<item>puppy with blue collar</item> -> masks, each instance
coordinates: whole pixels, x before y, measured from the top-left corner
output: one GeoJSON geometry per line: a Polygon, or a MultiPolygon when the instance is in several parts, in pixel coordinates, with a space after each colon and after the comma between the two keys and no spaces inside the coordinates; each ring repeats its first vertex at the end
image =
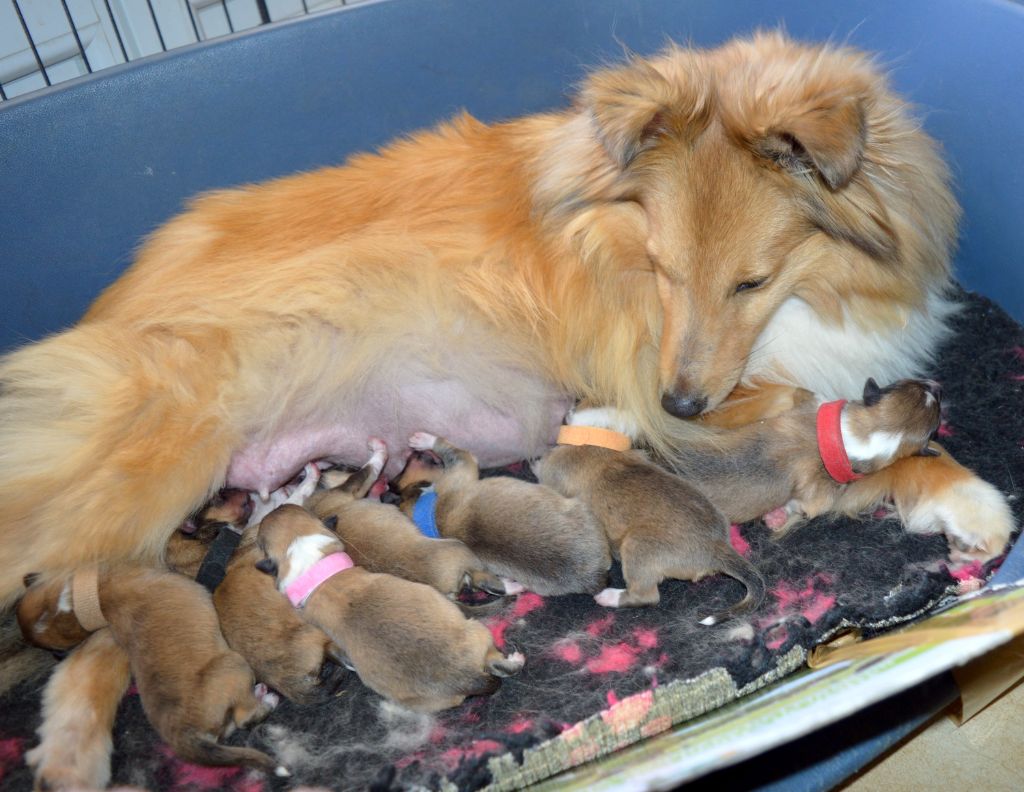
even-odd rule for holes
{"type": "Polygon", "coordinates": [[[510,593],[524,588],[542,595],[577,593],[596,594],[605,588],[611,558],[607,543],[590,510],[578,498],[567,498],[550,488],[507,477],[480,478],[477,460],[470,452],[456,447],[443,438],[420,431],[408,439],[413,452],[394,485],[400,496],[399,508],[425,531],[436,531],[441,537],[459,539],[475,553],[488,569],[518,584],[510,593]]]}

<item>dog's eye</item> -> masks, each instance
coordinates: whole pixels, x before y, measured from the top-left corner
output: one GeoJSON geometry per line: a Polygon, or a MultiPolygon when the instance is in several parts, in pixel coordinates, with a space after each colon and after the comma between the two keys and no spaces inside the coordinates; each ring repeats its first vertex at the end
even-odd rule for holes
{"type": "Polygon", "coordinates": [[[735,288],[734,294],[735,292],[737,294],[744,291],[760,288],[766,282],[767,278],[758,278],[740,282],[735,288]]]}

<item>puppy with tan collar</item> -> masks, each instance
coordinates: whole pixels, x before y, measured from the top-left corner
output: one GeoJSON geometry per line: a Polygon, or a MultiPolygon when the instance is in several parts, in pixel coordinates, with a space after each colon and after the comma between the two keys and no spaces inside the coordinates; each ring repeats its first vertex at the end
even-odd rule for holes
{"type": "Polygon", "coordinates": [[[549,488],[506,477],[480,479],[477,461],[471,453],[451,445],[445,439],[420,431],[408,439],[413,452],[395,485],[401,496],[400,509],[411,518],[422,508],[421,500],[434,501],[428,515],[442,537],[459,539],[478,556],[488,569],[541,595],[576,593],[597,594],[605,587],[611,560],[607,542],[589,509],[577,498],[567,498],[549,488]]]}
{"type": "Polygon", "coordinates": [[[48,649],[70,649],[83,641],[95,630],[109,623],[110,634],[127,653],[145,713],[158,733],[181,758],[205,765],[247,765],[283,776],[289,772],[263,752],[253,749],[220,745],[218,738],[263,719],[277,703],[277,697],[255,684],[253,673],[243,658],[225,643],[208,593],[201,586],[179,574],[138,566],[125,566],[110,570],[80,570],[70,579],[31,584],[17,607],[17,616],[25,639],[48,649]]]}
{"type": "Polygon", "coordinates": [[[343,652],[362,681],[374,691],[414,710],[434,711],[458,705],[466,696],[494,692],[501,678],[518,672],[525,661],[519,653],[504,657],[495,646],[490,632],[482,624],[465,618],[456,606],[431,587],[354,567],[342,541],[309,511],[287,504],[264,518],[256,540],[265,557],[257,567],[275,577],[278,589],[284,593],[305,619],[325,632],[343,652]]]}
{"type": "MultiPolygon", "coordinates": [[[[377,479],[387,460],[387,449],[382,441],[372,440],[369,445],[372,455],[364,467],[354,472],[326,471],[320,483],[331,486],[315,493],[307,502],[307,507],[329,524],[342,540],[354,564],[369,571],[389,574],[433,587],[453,601],[463,589],[475,589],[499,596],[506,595],[505,585],[499,577],[486,570],[478,557],[464,544],[456,539],[428,538],[399,510],[375,500],[365,499],[366,494],[377,479]]],[[[480,615],[480,610],[456,602],[467,615],[480,615]]]]}

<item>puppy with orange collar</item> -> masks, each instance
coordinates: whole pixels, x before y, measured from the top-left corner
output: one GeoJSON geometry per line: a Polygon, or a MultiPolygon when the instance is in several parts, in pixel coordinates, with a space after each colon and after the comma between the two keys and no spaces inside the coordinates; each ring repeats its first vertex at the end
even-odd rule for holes
{"type": "MultiPolygon", "coordinates": [[[[307,500],[307,507],[323,520],[330,522],[334,531],[340,536],[353,563],[370,571],[390,574],[410,581],[429,585],[453,601],[465,589],[475,589],[499,596],[507,594],[505,585],[499,577],[486,570],[479,558],[463,543],[457,539],[427,538],[400,510],[365,497],[387,461],[387,448],[381,440],[371,440],[369,445],[372,455],[364,467],[354,472],[326,471],[321,483],[331,484],[330,488],[320,490],[307,500]]],[[[480,615],[480,609],[457,603],[467,615],[480,615]]]]}
{"type": "Polygon", "coordinates": [[[564,497],[550,488],[506,477],[480,478],[477,460],[472,454],[426,432],[417,432],[408,439],[413,452],[395,483],[401,498],[400,509],[422,527],[427,524],[442,537],[458,539],[470,548],[490,570],[543,596],[576,593],[598,594],[605,586],[611,559],[606,540],[589,509],[578,499],[564,497]]]}
{"type": "MultiPolygon", "coordinates": [[[[803,520],[831,511],[854,514],[880,506],[885,491],[872,488],[868,479],[856,488],[847,486],[908,456],[937,456],[942,452],[930,439],[940,424],[940,392],[938,384],[928,380],[901,380],[883,389],[868,378],[860,401],[819,402],[808,392],[801,393],[796,405],[778,416],[742,427],[712,440],[707,445],[695,444],[681,450],[674,463],[678,474],[697,488],[733,522],[746,522],[775,511],[768,520],[771,527],[786,531],[803,520]],[[785,516],[778,515],[776,508],[784,504],[785,516]]],[[[578,412],[570,419],[574,423],[633,433],[628,416],[612,408],[593,408],[578,412]]],[[[559,447],[539,467],[544,477],[557,487],[554,477],[557,464],[568,465],[574,453],[559,447]]],[[[958,537],[948,537],[955,548],[958,537]]]]}
{"type": "Polygon", "coordinates": [[[110,633],[127,655],[145,713],[158,733],[182,759],[206,765],[248,765],[283,777],[289,772],[263,752],[254,749],[221,745],[217,740],[239,727],[245,727],[264,718],[277,704],[277,697],[255,682],[253,673],[242,657],[226,645],[208,593],[201,586],[181,575],[141,566],[125,566],[110,570],[93,568],[77,571],[72,578],[31,584],[17,607],[17,618],[27,641],[48,649],[70,649],[85,640],[94,631],[109,624],[110,633]]]}
{"type": "Polygon", "coordinates": [[[350,664],[368,688],[413,710],[434,711],[458,705],[468,696],[494,692],[501,678],[518,672],[525,661],[520,653],[504,657],[494,644],[491,634],[482,624],[465,618],[456,606],[431,587],[354,567],[340,539],[307,510],[287,504],[266,517],[259,528],[257,544],[265,556],[257,568],[275,577],[277,586],[307,621],[324,631],[345,654],[350,664]]]}

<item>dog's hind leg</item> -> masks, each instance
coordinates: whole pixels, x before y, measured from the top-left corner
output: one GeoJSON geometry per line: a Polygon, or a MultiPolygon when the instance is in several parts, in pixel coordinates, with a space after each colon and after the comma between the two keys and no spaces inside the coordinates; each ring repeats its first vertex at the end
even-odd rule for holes
{"type": "Polygon", "coordinates": [[[41,744],[26,753],[26,762],[33,770],[37,789],[103,789],[109,781],[111,770],[112,732],[116,711],[130,680],[128,656],[114,640],[108,628],[93,634],[59,665],[47,684],[43,696],[43,721],[38,730],[41,744]]]}

